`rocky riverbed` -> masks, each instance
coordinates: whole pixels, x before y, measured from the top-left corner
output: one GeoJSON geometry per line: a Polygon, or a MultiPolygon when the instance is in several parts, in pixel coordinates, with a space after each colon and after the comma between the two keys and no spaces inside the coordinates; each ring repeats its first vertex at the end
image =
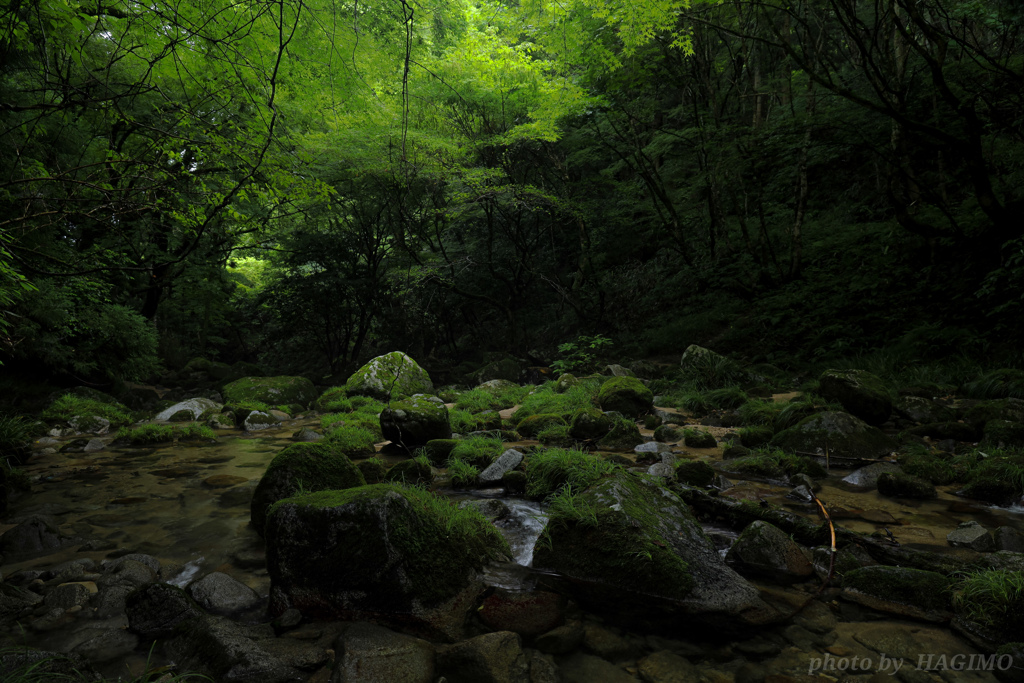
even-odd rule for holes
{"type": "MultiPolygon", "coordinates": [[[[120,446],[111,434],[89,435],[93,448],[71,446],[81,433],[40,438],[23,468],[31,488],[15,497],[0,532],[0,617],[4,649],[32,648],[73,663],[111,679],[135,677],[159,667],[202,672],[217,680],[276,681],[507,681],[511,682],[680,681],[738,682],[827,680],[985,681],[1021,679],[1016,650],[999,647],[1014,635],[986,632],[953,608],[954,576],[979,569],[1021,571],[1024,509],[957,496],[959,485],[936,485],[933,496],[909,497],[880,494],[878,478],[900,468],[888,453],[865,470],[846,458],[819,457],[820,474],[744,469],[735,429],[670,406],[654,406],[636,412],[636,444],[611,448],[592,442],[589,459],[616,466],[580,505],[617,507],[629,530],[645,538],[622,563],[613,518],[595,512],[593,527],[567,519],[563,504],[528,499],[509,475],[489,485],[454,485],[450,469],[435,461],[423,485],[491,523],[507,544],[507,553],[487,560],[445,608],[448,627],[430,629],[341,596],[348,619],[326,619],[282,586],[297,569],[282,568],[278,537],[262,538],[250,524],[252,496],[274,458],[303,433],[321,431],[325,410],[273,417],[262,430],[220,426],[207,441],[120,446]],[[688,556],[698,590],[681,588],[666,559],[688,556]],[[705,542],[715,561],[675,544],[686,532],[691,510],[698,546],[705,542]],[[837,530],[839,551],[833,560],[815,499],[822,501],[837,530]],[[705,598],[694,597],[713,580],[696,569],[699,563],[732,582],[705,598]],[[674,439],[657,423],[695,428],[712,440],[674,439]],[[645,487],[655,494],[661,510],[648,519],[645,487]],[[599,577],[586,573],[605,560],[614,559],[599,577]],[[582,570],[572,558],[588,557],[582,570]],[[534,563],[538,536],[543,551],[534,563]]],[[[549,449],[537,439],[505,433],[502,449],[520,451],[526,471],[549,449]]],[[[384,468],[414,461],[411,454],[379,441],[373,447],[384,468]]],[[[332,566],[357,562],[358,546],[349,545],[332,566]]],[[[6,655],[3,666],[12,670],[22,655],[6,655]]],[[[506,408],[497,417],[508,421],[516,411],[506,408]]]]}

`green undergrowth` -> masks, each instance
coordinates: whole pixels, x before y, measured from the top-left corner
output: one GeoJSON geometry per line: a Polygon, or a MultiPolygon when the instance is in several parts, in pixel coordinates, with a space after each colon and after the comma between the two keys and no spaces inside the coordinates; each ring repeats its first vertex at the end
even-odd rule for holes
{"type": "Polygon", "coordinates": [[[447,472],[451,485],[456,488],[470,486],[475,483],[480,471],[477,467],[463,460],[455,458],[450,458],[447,463],[447,472]]]}
{"type": "Polygon", "coordinates": [[[375,443],[380,440],[374,432],[359,425],[344,424],[346,425],[337,426],[325,431],[325,441],[343,452],[350,457],[361,455],[372,455],[375,451],[375,443]]]}
{"type": "Polygon", "coordinates": [[[545,498],[560,491],[564,487],[571,487],[577,491],[582,491],[605,475],[615,471],[619,466],[577,449],[551,448],[532,454],[527,462],[527,496],[536,499],[545,498]]]}
{"type": "Polygon", "coordinates": [[[463,434],[474,431],[479,431],[483,426],[485,422],[468,411],[457,409],[448,410],[449,424],[453,433],[463,434]]]}
{"type": "Polygon", "coordinates": [[[530,416],[541,414],[553,414],[562,415],[566,419],[574,413],[585,408],[596,407],[595,398],[600,387],[600,380],[586,378],[581,380],[579,384],[571,387],[563,393],[555,393],[556,382],[549,382],[539,386],[530,394],[523,398],[520,407],[511,417],[512,422],[517,425],[530,416]]]}
{"type": "Polygon", "coordinates": [[[935,485],[945,485],[957,482],[965,482],[972,468],[977,464],[977,455],[973,453],[960,455],[955,455],[941,451],[933,451],[927,446],[914,444],[910,446],[898,456],[898,462],[902,470],[909,475],[915,476],[930,482],[935,485]]]}
{"type": "Polygon", "coordinates": [[[798,474],[806,474],[813,478],[822,478],[826,476],[826,471],[814,461],[806,457],[784,452],[779,449],[764,449],[762,450],[753,450],[751,455],[723,462],[723,468],[727,471],[760,478],[771,479],[777,479],[798,474]]]}
{"type": "Polygon", "coordinates": [[[930,482],[935,485],[964,484],[963,495],[1001,504],[1018,500],[1024,495],[1024,454],[1019,450],[986,449],[973,448],[964,453],[955,455],[941,451],[934,451],[924,445],[913,444],[899,455],[898,461],[904,472],[930,482]]]}
{"type": "Polygon", "coordinates": [[[571,486],[566,486],[548,498],[549,506],[548,513],[553,518],[557,518],[562,523],[571,522],[594,527],[598,526],[598,514],[599,508],[595,506],[591,500],[583,496],[581,492],[571,486]]]}
{"type": "Polygon", "coordinates": [[[133,420],[127,407],[121,404],[112,404],[91,399],[79,397],[73,394],[64,394],[56,400],[45,410],[40,415],[41,419],[49,421],[59,420],[64,421],[76,416],[99,416],[109,421],[113,427],[131,424],[133,420]]]}
{"type": "Polygon", "coordinates": [[[983,375],[964,384],[961,391],[970,398],[988,399],[1011,398],[1024,399],[1024,370],[1010,369],[1001,369],[983,375]]]}
{"type": "Polygon", "coordinates": [[[123,427],[117,432],[116,440],[126,442],[131,445],[148,445],[176,441],[205,441],[216,440],[216,435],[213,429],[208,426],[194,423],[180,427],[168,425],[148,424],[133,428],[123,427]]]}
{"type": "Polygon", "coordinates": [[[1004,634],[1017,634],[1024,633],[1024,574],[1018,571],[1004,569],[983,571],[968,575],[958,584],[954,592],[953,602],[956,612],[962,617],[1004,634]]]}
{"type": "Polygon", "coordinates": [[[449,463],[454,460],[460,461],[482,469],[491,464],[502,452],[503,443],[500,439],[481,436],[475,436],[459,440],[449,456],[449,463]]]}
{"type": "Polygon", "coordinates": [[[510,408],[518,403],[529,392],[529,387],[516,386],[504,386],[494,389],[482,389],[478,388],[461,393],[455,401],[455,408],[472,413],[477,413],[486,410],[501,410],[510,408]]]}

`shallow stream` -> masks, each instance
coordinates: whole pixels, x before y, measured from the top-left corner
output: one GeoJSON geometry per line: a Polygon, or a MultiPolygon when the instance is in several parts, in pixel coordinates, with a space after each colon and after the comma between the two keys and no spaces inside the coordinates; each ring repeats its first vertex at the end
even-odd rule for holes
{"type": "MultiPolygon", "coordinates": [[[[221,430],[216,443],[204,445],[176,444],[153,448],[108,448],[91,454],[36,453],[24,468],[33,481],[31,490],[11,500],[11,520],[35,514],[50,516],[65,535],[100,540],[91,551],[75,545],[41,557],[0,564],[4,576],[23,569],[45,569],[70,559],[90,557],[98,562],[126,551],[151,554],[162,562],[161,579],[180,585],[211,571],[226,572],[266,597],[270,587],[264,561],[264,543],[249,526],[249,502],[254,487],[274,455],[291,442],[289,436],[300,427],[317,425],[314,419],[288,421],[279,428],[245,436],[234,430],[221,430]]],[[[962,521],[975,520],[990,529],[1008,525],[1024,531],[1024,508],[1000,509],[956,497],[951,489],[940,487],[938,499],[923,502],[890,499],[841,482],[849,470],[833,471],[817,496],[828,506],[836,523],[853,531],[870,533],[888,529],[901,544],[945,552],[960,552],[948,547],[945,536],[962,521]]],[[[503,497],[511,515],[495,524],[508,539],[517,564],[490,568],[486,577],[493,585],[513,589],[535,585],[537,576],[530,568],[534,544],[547,520],[543,507],[534,501],[503,497]]],[[[720,495],[736,498],[760,499],[812,517],[816,514],[809,505],[786,497],[791,487],[759,482],[736,481],[720,495]]],[[[78,636],[73,632],[87,627],[87,620],[77,620],[41,635],[32,634],[31,646],[59,648],[78,636]]],[[[721,457],[720,449],[685,449],[681,445],[672,448],[677,457],[714,461],[721,457]]],[[[139,652],[133,660],[114,663],[105,673],[139,672],[145,665],[146,653],[139,652]]],[[[439,490],[453,498],[502,497],[501,489],[459,491],[439,490]]],[[[723,553],[735,530],[708,527],[723,553]]],[[[17,644],[15,635],[5,634],[3,645],[17,644]]],[[[383,453],[385,461],[398,461],[400,457],[383,453]]],[[[0,525],[0,534],[14,525],[0,525]]]]}

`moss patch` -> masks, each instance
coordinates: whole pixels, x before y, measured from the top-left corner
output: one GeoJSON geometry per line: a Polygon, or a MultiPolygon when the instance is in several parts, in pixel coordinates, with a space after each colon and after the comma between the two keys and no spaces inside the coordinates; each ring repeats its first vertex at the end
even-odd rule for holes
{"type": "Polygon", "coordinates": [[[434,388],[428,373],[406,354],[398,351],[394,351],[371,360],[350,376],[345,386],[349,396],[362,395],[386,402],[399,397],[407,397],[419,393],[430,393],[434,388]]]}
{"type": "Polygon", "coordinates": [[[316,399],[317,395],[314,385],[306,377],[292,376],[279,376],[275,377],[245,377],[225,385],[223,391],[225,403],[240,404],[255,402],[269,406],[284,404],[298,404],[305,407],[316,399]]]}
{"type": "Polygon", "coordinates": [[[288,446],[274,457],[257,486],[251,502],[251,523],[256,532],[263,536],[268,510],[271,505],[282,499],[300,492],[310,492],[331,489],[345,489],[364,485],[365,481],[360,471],[343,452],[325,442],[299,443],[288,446]]]}
{"type": "Polygon", "coordinates": [[[342,607],[390,612],[408,612],[414,603],[435,605],[454,596],[466,587],[471,571],[480,569],[488,559],[497,559],[511,554],[505,541],[489,521],[473,508],[458,509],[452,502],[428,491],[394,484],[378,484],[338,491],[323,491],[285,499],[273,504],[268,517],[268,569],[277,590],[292,594],[292,601],[308,616],[333,616],[342,607]],[[309,604],[303,602],[303,596],[312,594],[309,604]],[[335,537],[342,542],[328,542],[335,537]]]}
{"type": "Polygon", "coordinates": [[[649,412],[653,406],[653,393],[637,379],[633,377],[615,377],[604,383],[598,392],[597,401],[604,411],[617,411],[630,418],[634,418],[649,412]]]}
{"type": "Polygon", "coordinates": [[[843,588],[854,590],[889,601],[911,605],[929,611],[943,611],[949,609],[953,580],[936,572],[910,568],[876,565],[850,570],[844,574],[843,588]]]}

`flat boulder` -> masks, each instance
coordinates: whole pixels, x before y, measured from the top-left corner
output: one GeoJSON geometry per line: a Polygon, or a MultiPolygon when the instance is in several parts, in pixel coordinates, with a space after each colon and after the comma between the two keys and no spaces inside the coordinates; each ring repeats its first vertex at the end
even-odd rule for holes
{"type": "Polygon", "coordinates": [[[428,373],[411,358],[403,352],[395,351],[372,359],[349,377],[345,386],[348,396],[362,395],[386,402],[396,398],[433,391],[433,385],[428,373]]]}
{"type": "Polygon", "coordinates": [[[250,506],[252,527],[263,536],[268,508],[276,502],[300,492],[312,492],[333,489],[345,489],[365,485],[365,480],[360,471],[346,455],[326,442],[301,442],[286,447],[275,456],[257,485],[250,506]]]}
{"type": "Polygon", "coordinates": [[[770,444],[789,452],[825,455],[827,448],[833,467],[847,461],[852,464],[881,459],[895,450],[897,445],[880,430],[847,413],[836,411],[826,411],[806,417],[796,425],[775,435],[770,444]]]}
{"type": "Polygon", "coordinates": [[[871,425],[880,425],[889,419],[893,409],[893,402],[888,389],[880,378],[864,370],[826,370],[819,378],[820,387],[819,392],[824,398],[840,403],[846,411],[871,425]]]}
{"type": "Polygon", "coordinates": [[[649,477],[624,472],[607,477],[580,494],[573,508],[588,511],[587,516],[552,510],[551,518],[535,548],[534,567],[555,570],[569,580],[576,598],[591,607],[614,611],[626,620],[650,624],[664,618],[666,625],[683,623],[694,629],[716,628],[729,633],[769,623],[779,618],[777,612],[762,601],[755,587],[727,566],[679,496],[649,477]]]}
{"type": "Polygon", "coordinates": [[[437,439],[450,439],[452,435],[447,408],[439,398],[422,395],[418,395],[402,401],[394,401],[381,412],[379,420],[384,438],[411,450],[425,445],[429,441],[437,439]]]}
{"type": "Polygon", "coordinates": [[[398,633],[373,623],[357,622],[350,625],[335,642],[336,663],[330,683],[435,683],[435,648],[427,641],[398,633]]]}
{"type": "Polygon", "coordinates": [[[225,385],[223,392],[227,404],[261,403],[271,406],[296,404],[306,407],[318,397],[318,392],[311,381],[302,376],[277,376],[275,377],[245,377],[225,385]]]}
{"type": "Polygon", "coordinates": [[[478,574],[488,559],[506,557],[511,553],[500,534],[481,514],[469,508],[460,510],[447,500],[425,490],[394,484],[378,484],[337,491],[323,491],[283,499],[270,508],[266,524],[267,567],[271,579],[270,614],[276,617],[291,607],[299,610],[306,618],[349,621],[371,618],[376,622],[436,639],[455,640],[461,637],[467,617],[483,587],[478,574]]]}
{"type": "Polygon", "coordinates": [[[877,610],[905,617],[937,622],[948,621],[952,615],[950,609],[950,595],[954,582],[948,577],[935,572],[905,567],[875,565],[847,571],[844,575],[842,597],[877,610]]]}
{"type": "Polygon", "coordinates": [[[260,602],[260,596],[251,588],[222,572],[211,572],[205,576],[190,583],[186,589],[187,593],[201,606],[209,612],[228,616],[239,613],[252,608],[260,602]]]}

